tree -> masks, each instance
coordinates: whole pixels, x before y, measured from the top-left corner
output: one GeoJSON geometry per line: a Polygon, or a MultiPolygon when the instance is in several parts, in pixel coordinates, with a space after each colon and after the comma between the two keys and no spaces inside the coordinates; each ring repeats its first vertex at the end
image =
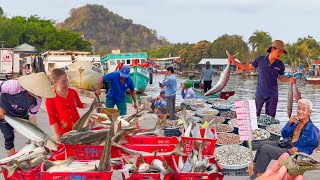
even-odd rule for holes
{"type": "Polygon", "coordinates": [[[249,44],[250,44],[252,49],[252,53],[254,57],[260,56],[264,54],[266,54],[267,49],[269,48],[272,42],[272,39],[268,32],[261,31],[255,31],[251,37],[249,39],[249,44]]]}
{"type": "Polygon", "coordinates": [[[4,14],[4,12],[1,6],[0,9],[0,16],[3,16],[4,14]]]}

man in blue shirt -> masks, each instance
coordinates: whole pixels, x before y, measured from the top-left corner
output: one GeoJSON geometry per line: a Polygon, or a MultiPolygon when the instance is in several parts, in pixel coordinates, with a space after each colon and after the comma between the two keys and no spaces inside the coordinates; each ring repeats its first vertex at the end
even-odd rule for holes
{"type": "Polygon", "coordinates": [[[120,115],[126,115],[127,113],[126,100],[126,91],[129,87],[134,104],[134,108],[137,109],[136,93],[135,93],[133,81],[129,76],[130,72],[130,68],[128,65],[124,65],[121,69],[120,71],[112,72],[106,75],[105,75],[99,79],[97,88],[96,92],[97,96],[101,94],[101,88],[103,83],[109,81],[111,86],[107,94],[106,107],[109,108],[113,108],[116,104],[119,111],[120,111],[120,115]]]}
{"type": "Polygon", "coordinates": [[[307,99],[299,99],[298,104],[297,115],[291,117],[284,127],[281,132],[283,138],[288,138],[288,143],[280,145],[278,141],[269,141],[261,142],[258,147],[254,160],[255,165],[254,170],[255,173],[253,177],[261,175],[266,169],[271,160],[276,160],[284,153],[288,153],[292,155],[297,152],[302,152],[310,155],[318,145],[319,129],[314,125],[310,119],[311,114],[312,110],[312,102],[307,99]]]}
{"type": "Polygon", "coordinates": [[[203,79],[204,90],[205,94],[208,90],[210,90],[212,86],[212,77],[214,76],[215,72],[215,71],[211,66],[210,62],[208,61],[207,60],[205,68],[203,68],[200,76],[200,81],[201,83],[203,79]]]}
{"type": "Polygon", "coordinates": [[[164,87],[166,87],[165,92],[167,103],[167,111],[169,114],[169,120],[175,120],[175,103],[177,86],[177,82],[176,78],[174,74],[174,69],[171,65],[170,67],[168,67],[166,72],[165,74],[165,78],[162,82],[161,85],[164,87]]]}
{"type": "Polygon", "coordinates": [[[278,77],[283,82],[289,82],[296,83],[295,78],[288,78],[284,75],[285,67],[282,61],[279,59],[283,53],[288,54],[284,48],[284,43],[280,40],[275,40],[267,51],[269,54],[266,56],[261,56],[256,59],[252,64],[242,64],[237,62],[233,59],[229,59],[230,62],[235,65],[242,69],[247,71],[252,70],[259,67],[259,74],[256,95],[255,99],[257,114],[259,117],[264,103],[266,103],[266,114],[274,117],[276,116],[276,112],[278,100],[278,80],[277,82],[278,77]]]}

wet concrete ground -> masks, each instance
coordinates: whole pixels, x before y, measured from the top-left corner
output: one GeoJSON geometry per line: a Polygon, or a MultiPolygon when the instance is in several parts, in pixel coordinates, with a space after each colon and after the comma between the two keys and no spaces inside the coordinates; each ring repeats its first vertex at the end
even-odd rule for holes
{"type": "MultiPolygon", "coordinates": [[[[45,103],[42,103],[41,110],[38,112],[37,117],[38,126],[50,135],[52,135],[52,132],[48,122],[48,119],[44,104],[45,103]]],[[[15,144],[16,150],[18,150],[24,147],[25,143],[27,140],[25,137],[18,133],[16,133],[15,144]]],[[[320,179],[320,171],[311,171],[307,173],[304,176],[306,180],[313,180],[320,179]]],[[[141,128],[150,128],[154,127],[155,123],[155,121],[151,121],[147,119],[144,119],[138,122],[141,128]]],[[[1,159],[7,156],[4,147],[4,140],[1,132],[0,137],[0,159],[1,159]]],[[[229,180],[244,180],[249,178],[246,176],[225,176],[224,179],[229,180]]],[[[81,96],[81,100],[86,103],[88,103],[92,102],[92,98],[81,96]]],[[[127,104],[128,110],[128,114],[133,114],[135,111],[131,104],[127,104]]],[[[80,116],[81,115],[82,115],[88,110],[86,109],[79,109],[80,116]]],[[[320,154],[313,154],[319,157],[320,157],[320,154]]],[[[0,175],[0,180],[4,177],[0,175]]],[[[274,163],[272,161],[270,164],[274,163]]]]}

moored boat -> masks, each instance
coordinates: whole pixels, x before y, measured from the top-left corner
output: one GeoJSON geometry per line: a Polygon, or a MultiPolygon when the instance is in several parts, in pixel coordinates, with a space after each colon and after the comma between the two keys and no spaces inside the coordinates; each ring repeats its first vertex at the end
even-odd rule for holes
{"type": "Polygon", "coordinates": [[[130,73],[130,77],[133,81],[134,82],[135,90],[137,93],[141,93],[144,92],[147,86],[150,79],[149,77],[150,73],[148,69],[145,68],[138,65],[137,66],[133,66],[130,73]]]}
{"type": "Polygon", "coordinates": [[[306,83],[311,84],[320,84],[320,77],[309,76],[305,76],[304,79],[306,83]]]}

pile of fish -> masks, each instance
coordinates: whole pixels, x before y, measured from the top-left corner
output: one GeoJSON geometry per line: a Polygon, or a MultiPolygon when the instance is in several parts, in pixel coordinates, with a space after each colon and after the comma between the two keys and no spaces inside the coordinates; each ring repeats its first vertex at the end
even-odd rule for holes
{"type": "Polygon", "coordinates": [[[263,129],[259,129],[261,128],[257,129],[256,129],[252,131],[253,140],[265,140],[269,138],[270,137],[270,133],[267,131],[263,129]]]}
{"type": "Polygon", "coordinates": [[[151,163],[146,163],[145,158],[147,157],[143,157],[140,153],[140,163],[137,163],[138,155],[136,155],[133,157],[128,157],[124,156],[123,159],[125,162],[125,164],[121,170],[117,170],[123,172],[125,176],[125,178],[130,178],[129,173],[153,173],[155,172],[160,173],[160,179],[163,180],[166,175],[174,172],[172,168],[168,165],[167,161],[163,158],[163,160],[158,159],[155,151],[155,154],[152,161],[149,162],[151,163]]]}
{"type": "Polygon", "coordinates": [[[244,142],[240,140],[240,136],[236,134],[230,133],[220,133],[216,136],[218,136],[217,143],[219,145],[226,145],[241,144],[244,142]]]}
{"type": "Polygon", "coordinates": [[[32,143],[28,144],[17,153],[9,157],[0,160],[0,164],[5,164],[0,166],[3,170],[7,170],[8,172],[7,178],[10,178],[14,173],[17,169],[26,170],[24,171],[29,171],[41,164],[42,162],[50,156],[50,151],[48,148],[44,147],[32,142],[32,143]]]}
{"type": "Polygon", "coordinates": [[[194,104],[190,105],[190,108],[195,111],[199,109],[207,108],[211,108],[212,106],[208,104],[202,103],[204,104],[194,104]]]}
{"type": "Polygon", "coordinates": [[[240,145],[222,145],[224,146],[217,147],[215,150],[215,156],[217,161],[223,166],[237,166],[248,165],[250,162],[250,149],[240,145]]]}
{"type": "Polygon", "coordinates": [[[192,151],[188,156],[185,161],[182,159],[185,159],[181,156],[178,157],[178,168],[180,172],[205,172],[208,174],[217,173],[218,171],[218,169],[215,163],[210,163],[208,157],[203,157],[202,152],[206,144],[206,142],[200,143],[196,141],[193,141],[197,143],[198,150],[196,150],[194,144],[192,146],[192,151]]]}
{"type": "Polygon", "coordinates": [[[266,127],[266,130],[271,133],[276,135],[281,136],[281,134],[282,126],[279,124],[273,124],[271,125],[266,127]]]}
{"type": "Polygon", "coordinates": [[[267,125],[276,124],[280,124],[280,121],[269,115],[260,115],[257,119],[257,123],[260,125],[267,126],[267,125]]]}
{"type": "Polygon", "coordinates": [[[221,103],[225,101],[224,99],[218,98],[209,98],[208,100],[207,98],[207,103],[212,104],[213,103],[220,102],[221,103]]]}
{"type": "Polygon", "coordinates": [[[209,127],[215,128],[216,132],[219,133],[225,133],[232,132],[234,128],[228,124],[213,124],[209,127]]]}

